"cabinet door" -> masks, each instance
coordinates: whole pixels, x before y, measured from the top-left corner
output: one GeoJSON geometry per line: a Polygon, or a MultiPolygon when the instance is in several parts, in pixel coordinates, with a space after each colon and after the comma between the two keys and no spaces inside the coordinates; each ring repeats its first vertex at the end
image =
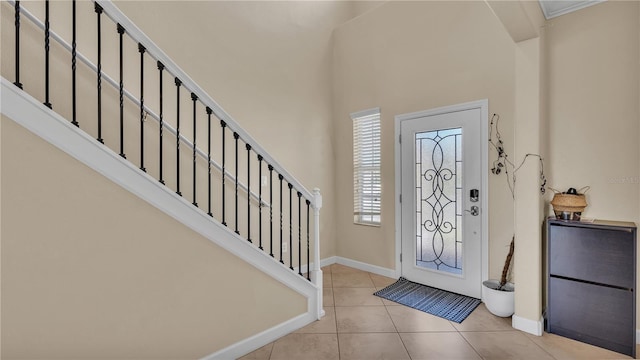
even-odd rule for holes
{"type": "Polygon", "coordinates": [[[633,313],[634,315],[633,295],[631,291],[612,288],[551,277],[549,286],[548,331],[554,333],[615,351],[631,355],[635,347],[633,313]]]}
{"type": "Polygon", "coordinates": [[[631,289],[635,287],[634,260],[634,245],[633,232],[621,230],[576,227],[570,226],[552,225],[549,229],[549,235],[550,275],[553,275],[631,289]]]}

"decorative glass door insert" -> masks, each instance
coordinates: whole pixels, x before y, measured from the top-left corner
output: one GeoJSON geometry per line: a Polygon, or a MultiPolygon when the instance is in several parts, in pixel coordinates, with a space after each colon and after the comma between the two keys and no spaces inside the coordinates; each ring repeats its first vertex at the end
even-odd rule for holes
{"type": "Polygon", "coordinates": [[[415,262],[417,266],[456,275],[462,275],[463,266],[462,187],[462,128],[454,128],[420,132],[415,133],[416,167],[415,175],[417,175],[415,192],[416,200],[416,257],[415,262]]]}
{"type": "Polygon", "coordinates": [[[484,210],[487,192],[483,178],[487,177],[486,141],[487,101],[480,101],[396,116],[396,125],[400,136],[398,145],[400,166],[397,172],[400,183],[399,197],[400,215],[401,274],[408,280],[460,294],[480,298],[482,278],[488,276],[485,257],[488,252],[486,238],[483,234],[488,217],[484,210]]]}

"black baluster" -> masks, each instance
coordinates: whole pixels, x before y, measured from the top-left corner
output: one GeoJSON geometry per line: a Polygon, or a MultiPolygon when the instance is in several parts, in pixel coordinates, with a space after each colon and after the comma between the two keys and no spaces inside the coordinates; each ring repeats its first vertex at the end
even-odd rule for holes
{"type": "Polygon", "coordinates": [[[119,24],[117,24],[117,31],[119,35],[119,103],[120,107],[119,111],[120,121],[119,125],[120,127],[120,157],[126,158],[124,150],[124,95],[123,72],[123,36],[126,30],[119,24]]]}
{"type": "Polygon", "coordinates": [[[227,125],[225,121],[221,120],[220,122],[222,129],[222,191],[221,195],[222,199],[222,225],[227,226],[225,219],[226,210],[225,207],[225,197],[226,199],[225,192],[226,194],[225,187],[226,170],[225,161],[225,155],[226,151],[225,146],[225,130],[227,125]]]}
{"type": "Polygon", "coordinates": [[[280,187],[280,261],[283,265],[284,264],[283,257],[283,187],[282,189],[283,181],[283,175],[279,174],[278,179],[279,177],[280,187]]]}
{"type": "Polygon", "coordinates": [[[15,80],[14,85],[21,89],[24,87],[20,81],[20,13],[21,9],[20,5],[20,1],[16,0],[14,5],[15,19],[14,23],[15,27],[15,80]]]}
{"type": "Polygon", "coordinates": [[[157,65],[159,72],[159,183],[165,184],[163,177],[163,130],[164,126],[163,115],[163,75],[164,65],[158,60],[157,65]]]}
{"type": "Polygon", "coordinates": [[[306,218],[306,226],[307,248],[307,280],[311,281],[310,274],[311,270],[310,265],[310,231],[309,227],[310,223],[310,201],[306,199],[306,207],[307,211],[306,218]]]}
{"type": "Polygon", "coordinates": [[[101,43],[101,15],[103,11],[102,7],[98,4],[94,2],[94,9],[97,15],[97,70],[96,68],[97,76],[97,109],[98,135],[97,141],[104,143],[102,136],[102,86],[101,84],[102,80],[102,76],[101,43]]]}
{"type": "Polygon", "coordinates": [[[208,149],[207,153],[208,175],[208,215],[212,217],[211,204],[211,121],[212,109],[206,106],[206,110],[208,117],[208,136],[207,149],[208,149]]]}
{"type": "Polygon", "coordinates": [[[50,70],[49,72],[50,64],[50,13],[49,9],[50,7],[49,0],[46,0],[45,3],[45,100],[44,105],[51,109],[52,107],[50,100],[50,70]]]}
{"type": "Polygon", "coordinates": [[[77,105],[76,88],[77,78],[76,73],[77,51],[77,33],[76,29],[77,27],[76,4],[76,0],[73,0],[72,3],[72,64],[72,124],[79,128],[79,124],[77,120],[77,105]]]}
{"type": "Polygon", "coordinates": [[[251,145],[246,144],[247,156],[247,240],[252,243],[250,230],[251,226],[251,208],[250,203],[251,199],[250,182],[250,157],[251,145]]]}
{"type": "Polygon", "coordinates": [[[298,200],[298,261],[299,275],[303,276],[302,272],[301,251],[302,244],[301,243],[301,225],[302,227],[301,218],[301,196],[302,196],[301,192],[297,192],[298,200]]]}
{"type": "Polygon", "coordinates": [[[289,244],[289,250],[290,270],[294,270],[293,266],[292,265],[293,249],[292,244],[293,240],[293,236],[292,217],[293,217],[292,210],[292,191],[293,185],[289,183],[288,185],[289,191],[289,215],[290,219],[289,224],[289,231],[290,235],[289,244]]]}
{"type": "Polygon", "coordinates": [[[234,131],[233,137],[234,135],[235,143],[235,230],[236,234],[240,234],[238,228],[238,146],[239,134],[235,132],[234,131]]]}
{"type": "Polygon", "coordinates": [[[269,188],[270,198],[269,217],[269,221],[270,225],[269,227],[270,229],[269,233],[270,243],[270,256],[274,258],[273,249],[273,169],[274,169],[272,165],[268,165],[269,175],[270,178],[269,181],[270,190],[269,188]]]}
{"type": "Polygon", "coordinates": [[[198,205],[196,199],[196,133],[197,135],[196,128],[196,121],[197,119],[196,112],[198,96],[194,93],[191,93],[191,97],[193,104],[193,151],[192,155],[193,165],[193,200],[192,204],[198,208],[198,205]]]}
{"type": "Polygon", "coordinates": [[[177,188],[176,193],[181,196],[180,187],[180,89],[182,82],[177,78],[175,78],[175,83],[177,90],[176,89],[177,99],[177,105],[176,103],[177,111],[176,138],[176,176],[177,188]]]}
{"type": "Polygon", "coordinates": [[[259,248],[260,250],[264,250],[262,244],[262,189],[262,164],[263,158],[261,155],[257,155],[259,167],[259,194],[258,198],[259,218],[259,248]]]}
{"type": "Polygon", "coordinates": [[[140,43],[138,45],[138,49],[140,53],[140,169],[145,172],[146,172],[144,165],[144,122],[146,117],[144,107],[144,53],[146,52],[146,48],[140,43]]]}

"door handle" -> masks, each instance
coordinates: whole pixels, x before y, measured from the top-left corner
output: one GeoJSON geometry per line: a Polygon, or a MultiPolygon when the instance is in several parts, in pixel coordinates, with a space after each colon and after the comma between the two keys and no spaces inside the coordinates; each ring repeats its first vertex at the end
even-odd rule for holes
{"type": "Polygon", "coordinates": [[[465,210],[465,212],[467,212],[471,214],[473,216],[478,216],[479,214],[479,207],[475,205],[471,206],[470,210],[465,210]]]}

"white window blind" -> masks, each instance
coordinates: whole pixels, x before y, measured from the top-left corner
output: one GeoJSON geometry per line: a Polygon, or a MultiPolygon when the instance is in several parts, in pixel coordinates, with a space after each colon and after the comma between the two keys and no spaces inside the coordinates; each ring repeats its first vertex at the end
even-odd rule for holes
{"type": "Polygon", "coordinates": [[[378,225],[381,221],[381,174],[380,109],[371,109],[352,114],[353,126],[353,142],[354,188],[354,223],[378,225]]]}

